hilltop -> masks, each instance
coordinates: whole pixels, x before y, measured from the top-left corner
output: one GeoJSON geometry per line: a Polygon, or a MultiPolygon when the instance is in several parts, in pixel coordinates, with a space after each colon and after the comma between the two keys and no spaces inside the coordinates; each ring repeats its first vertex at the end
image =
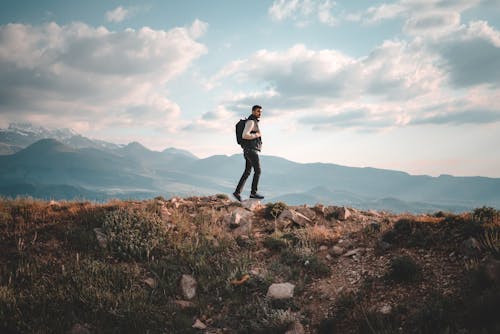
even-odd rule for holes
{"type": "Polygon", "coordinates": [[[485,207],[457,215],[443,212],[423,215],[400,215],[384,212],[359,210],[342,206],[289,206],[281,202],[262,204],[257,201],[233,202],[224,195],[215,196],[125,201],[116,200],[105,203],[21,199],[0,201],[0,332],[7,333],[351,333],[481,333],[499,332],[500,324],[496,311],[500,308],[500,222],[497,210],[485,207]]]}

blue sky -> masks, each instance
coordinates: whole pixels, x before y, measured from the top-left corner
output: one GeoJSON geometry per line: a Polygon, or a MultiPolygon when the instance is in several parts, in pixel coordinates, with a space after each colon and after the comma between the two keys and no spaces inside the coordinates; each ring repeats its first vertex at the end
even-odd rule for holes
{"type": "Polygon", "coordinates": [[[189,150],[200,157],[241,152],[234,139],[234,125],[239,118],[247,116],[252,105],[262,104],[263,154],[280,156],[298,162],[327,162],[351,166],[384,168],[405,171],[412,174],[482,176],[500,177],[500,0],[417,0],[381,1],[284,0],[268,1],[17,1],[3,0],[0,4],[0,128],[12,122],[27,122],[48,127],[69,127],[86,136],[121,143],[137,141],[154,150],[174,147],[189,150]]]}

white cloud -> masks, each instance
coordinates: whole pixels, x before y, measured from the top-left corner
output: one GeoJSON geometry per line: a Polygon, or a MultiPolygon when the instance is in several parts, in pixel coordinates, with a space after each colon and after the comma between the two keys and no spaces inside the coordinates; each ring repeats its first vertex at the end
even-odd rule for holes
{"type": "MultiPolygon", "coordinates": [[[[240,85],[263,87],[275,93],[271,95],[245,94],[234,94],[234,98],[220,101],[228,110],[239,112],[256,103],[261,104],[273,114],[287,115],[290,119],[298,119],[315,128],[328,128],[332,126],[367,129],[396,127],[415,124],[475,124],[494,123],[500,121],[500,99],[484,98],[488,96],[500,96],[500,33],[485,22],[473,22],[466,26],[459,26],[455,15],[443,16],[454,27],[436,39],[436,35],[430,34],[425,38],[418,36],[411,41],[393,40],[384,42],[364,57],[353,58],[336,50],[312,50],[300,44],[283,51],[260,50],[247,58],[230,63],[213,76],[212,86],[223,81],[234,89],[240,85]],[[457,86],[463,90],[454,90],[457,86]]],[[[442,22],[437,22],[438,26],[443,26],[442,22]]]]}
{"type": "Polygon", "coordinates": [[[106,17],[109,22],[120,22],[124,20],[129,14],[129,11],[121,6],[118,7],[110,11],[107,11],[106,13],[106,17]]]}
{"type": "Polygon", "coordinates": [[[144,28],[137,30],[130,29],[114,32],[102,27],[92,27],[82,23],[74,23],[63,26],[53,23],[37,26],[21,24],[8,24],[0,27],[0,112],[7,119],[23,119],[55,126],[71,126],[68,122],[78,123],[80,127],[86,122],[94,127],[102,127],[115,124],[160,127],[173,131],[180,114],[180,107],[168,98],[164,89],[165,84],[188,69],[193,62],[207,51],[205,46],[195,40],[207,29],[204,23],[197,20],[190,27],[176,28],[167,31],[144,28]]]}
{"type": "Polygon", "coordinates": [[[335,1],[329,0],[275,0],[272,5],[268,10],[268,13],[273,20],[282,21],[288,19],[296,21],[298,26],[303,27],[307,25],[308,21],[314,18],[323,24],[334,25],[337,23],[337,19],[332,15],[331,10],[336,5],[335,1]]]}

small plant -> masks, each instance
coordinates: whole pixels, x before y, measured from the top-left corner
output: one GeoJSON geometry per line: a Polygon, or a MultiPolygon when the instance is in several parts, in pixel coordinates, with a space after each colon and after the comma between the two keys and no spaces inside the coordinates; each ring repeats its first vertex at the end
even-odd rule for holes
{"type": "Polygon", "coordinates": [[[120,257],[125,258],[148,259],[155,248],[161,243],[164,238],[166,233],[159,215],[142,210],[136,210],[124,208],[119,209],[108,213],[104,218],[103,227],[108,239],[110,245],[111,251],[120,257]]]}
{"type": "Polygon", "coordinates": [[[484,207],[474,209],[472,213],[472,220],[481,224],[488,223],[493,223],[497,221],[499,216],[499,212],[495,209],[491,207],[483,206],[484,207]]]}
{"type": "Polygon", "coordinates": [[[393,259],[390,265],[389,271],[387,274],[387,278],[396,282],[409,282],[417,280],[421,274],[421,268],[411,257],[407,256],[401,256],[393,259]]]}
{"type": "Polygon", "coordinates": [[[227,200],[230,198],[225,194],[216,194],[216,198],[218,199],[227,200]]]}
{"type": "Polygon", "coordinates": [[[265,218],[270,220],[271,219],[277,219],[283,211],[287,209],[287,205],[285,203],[281,202],[277,202],[275,203],[268,203],[266,204],[265,213],[265,218]]]}
{"type": "Polygon", "coordinates": [[[480,244],[482,249],[489,251],[493,254],[497,256],[500,255],[500,230],[498,229],[486,229],[483,233],[481,237],[480,235],[479,242],[480,244]]]}
{"type": "Polygon", "coordinates": [[[287,241],[282,238],[279,234],[273,234],[271,235],[266,237],[263,242],[263,245],[267,248],[274,251],[278,251],[287,247],[288,245],[287,241]]]}

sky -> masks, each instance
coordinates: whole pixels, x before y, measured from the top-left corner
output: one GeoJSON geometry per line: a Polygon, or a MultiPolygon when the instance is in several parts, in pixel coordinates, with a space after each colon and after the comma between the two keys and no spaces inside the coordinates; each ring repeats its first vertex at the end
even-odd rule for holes
{"type": "Polygon", "coordinates": [[[500,0],[406,0],[384,1],[282,0],[259,1],[231,0],[55,1],[1,0],[0,5],[0,127],[4,128],[13,122],[29,122],[35,125],[54,128],[70,128],[87,137],[125,144],[136,140],[150,149],[159,151],[171,147],[188,150],[201,158],[213,155],[229,155],[242,152],[235,139],[234,126],[239,119],[248,116],[253,105],[262,105],[263,111],[260,126],[263,137],[263,154],[279,156],[297,162],[324,162],[356,167],[371,167],[404,171],[413,175],[500,176],[500,0]]]}

